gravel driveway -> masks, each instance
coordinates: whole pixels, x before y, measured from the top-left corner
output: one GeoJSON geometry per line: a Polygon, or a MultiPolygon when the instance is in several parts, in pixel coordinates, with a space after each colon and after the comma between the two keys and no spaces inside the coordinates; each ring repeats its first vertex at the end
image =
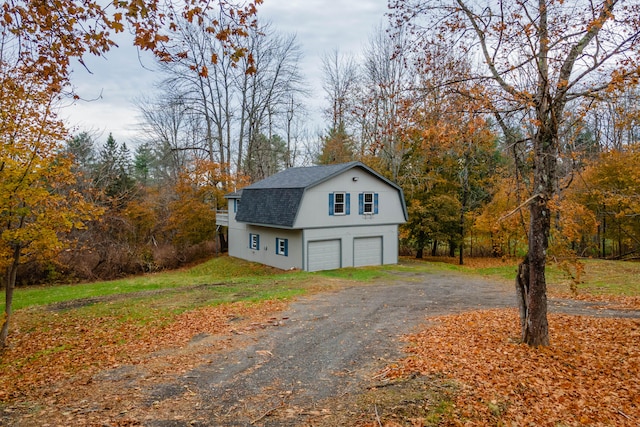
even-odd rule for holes
{"type": "MultiPolygon", "coordinates": [[[[148,405],[173,406],[174,418],[149,417],[145,425],[151,427],[188,426],[285,426],[314,425],[313,420],[330,411],[337,398],[348,399],[380,381],[375,374],[386,366],[403,357],[401,337],[429,321],[429,317],[477,309],[511,307],[515,306],[515,290],[510,286],[456,273],[425,274],[397,273],[397,280],[374,284],[359,284],[298,299],[286,312],[281,313],[275,325],[259,332],[236,336],[240,343],[231,350],[211,354],[208,361],[169,382],[145,390],[148,405]]],[[[593,310],[585,303],[568,300],[550,301],[550,311],[607,316],[620,314],[609,310],[593,310]]],[[[639,312],[626,312],[621,315],[639,317],[639,312]]]]}
{"type": "MultiPolygon", "coordinates": [[[[174,398],[186,389],[199,395],[201,404],[186,419],[191,420],[191,425],[219,425],[236,426],[259,425],[297,425],[303,421],[305,415],[316,415],[327,409],[322,407],[323,399],[356,392],[373,380],[377,371],[402,356],[402,343],[397,339],[427,321],[426,317],[477,309],[514,306],[514,292],[507,286],[457,274],[404,274],[390,283],[359,285],[299,299],[284,312],[277,328],[271,328],[251,337],[251,343],[237,350],[212,355],[210,362],[182,376],[179,383],[163,385],[152,391],[149,400],[153,402],[174,398]],[[269,415],[277,409],[281,414],[286,406],[290,418],[274,418],[269,415]]],[[[154,420],[148,426],[169,426],[190,425],[167,420],[154,420]]]]}

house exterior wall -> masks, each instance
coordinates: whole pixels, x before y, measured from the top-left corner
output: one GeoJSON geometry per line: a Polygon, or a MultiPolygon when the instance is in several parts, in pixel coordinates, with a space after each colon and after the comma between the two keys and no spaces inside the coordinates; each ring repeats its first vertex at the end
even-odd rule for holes
{"type": "Polygon", "coordinates": [[[303,236],[304,243],[302,246],[304,253],[302,257],[303,264],[302,268],[308,270],[308,255],[307,253],[310,242],[332,240],[340,240],[341,244],[341,263],[340,268],[354,266],[354,240],[358,238],[367,237],[376,237],[378,236],[382,238],[382,264],[396,264],[398,261],[398,224],[389,224],[387,225],[368,225],[345,227],[319,228],[309,229],[304,231],[303,236]]]}
{"type": "Polygon", "coordinates": [[[304,194],[299,212],[294,224],[294,228],[306,229],[317,228],[355,226],[374,226],[386,224],[397,224],[405,222],[402,200],[399,193],[396,189],[360,168],[353,168],[327,181],[306,190],[304,194]],[[330,215],[329,195],[337,192],[343,192],[349,195],[349,215],[330,215]],[[378,194],[378,214],[359,214],[359,193],[370,192],[378,194]]]}
{"type": "Polygon", "coordinates": [[[268,265],[285,270],[293,268],[302,269],[302,231],[256,226],[235,221],[234,201],[229,199],[229,224],[228,229],[229,255],[235,257],[268,265]],[[286,254],[277,254],[276,239],[286,239],[286,254]],[[253,233],[258,236],[258,249],[250,248],[250,237],[253,233]]]}
{"type": "Polygon", "coordinates": [[[238,222],[235,218],[236,216],[238,199],[229,199],[228,200],[228,236],[227,234],[228,242],[228,255],[244,259],[245,257],[245,248],[242,246],[241,241],[246,234],[246,224],[238,222]]]}

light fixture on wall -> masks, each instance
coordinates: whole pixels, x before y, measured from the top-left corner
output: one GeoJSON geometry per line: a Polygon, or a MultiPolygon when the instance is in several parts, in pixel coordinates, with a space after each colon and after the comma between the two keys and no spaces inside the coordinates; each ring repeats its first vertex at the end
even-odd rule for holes
{"type": "Polygon", "coordinates": [[[359,178],[356,176],[355,176],[351,179],[355,182],[357,182],[359,178]]]}

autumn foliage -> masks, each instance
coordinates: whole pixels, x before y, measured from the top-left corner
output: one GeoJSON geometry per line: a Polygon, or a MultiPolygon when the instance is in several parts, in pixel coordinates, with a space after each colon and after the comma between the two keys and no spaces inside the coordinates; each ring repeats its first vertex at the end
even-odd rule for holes
{"type": "MultiPolygon", "coordinates": [[[[68,136],[64,124],[56,115],[61,100],[73,94],[70,82],[71,67],[75,60],[82,64],[87,55],[103,55],[116,46],[113,35],[130,28],[134,36],[134,44],[142,49],[151,51],[164,62],[173,60],[166,47],[178,30],[176,22],[181,19],[191,22],[207,22],[208,32],[223,46],[224,52],[234,58],[236,63],[246,55],[246,50],[238,45],[238,40],[248,35],[247,29],[255,25],[254,17],[259,0],[239,5],[227,1],[187,0],[180,2],[157,0],[116,0],[109,2],[66,0],[44,1],[5,1],[0,8],[1,41],[0,70],[0,183],[0,225],[3,231],[0,246],[0,269],[3,273],[2,283],[6,293],[6,302],[0,335],[0,348],[5,346],[18,268],[23,261],[50,257],[62,248],[62,237],[74,229],[83,228],[101,209],[85,201],[85,195],[73,187],[72,159],[62,154],[62,144],[68,136]],[[221,13],[231,18],[223,24],[212,17],[221,13]]],[[[129,182],[120,182],[120,187],[131,189],[129,182]]],[[[252,65],[252,57],[247,57],[247,64],[252,65]]],[[[113,199],[109,188],[105,193],[113,199]]]]}
{"type": "Polygon", "coordinates": [[[391,367],[389,378],[414,374],[442,376],[455,383],[457,390],[453,409],[443,424],[452,426],[517,425],[555,426],[560,425],[602,425],[635,426],[640,418],[640,351],[637,344],[640,339],[640,322],[636,319],[610,319],[554,314],[550,315],[550,332],[554,345],[550,347],[532,348],[521,343],[513,333],[517,328],[517,313],[512,310],[490,310],[430,319],[432,326],[417,334],[408,337],[410,357],[391,367]]]}

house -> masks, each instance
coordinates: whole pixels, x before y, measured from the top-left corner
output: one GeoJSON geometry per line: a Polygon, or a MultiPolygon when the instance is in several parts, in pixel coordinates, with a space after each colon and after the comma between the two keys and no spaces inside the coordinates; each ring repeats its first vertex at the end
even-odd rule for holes
{"type": "Polygon", "coordinates": [[[218,224],[228,225],[228,239],[229,255],[283,269],[300,269],[310,271],[333,269],[352,266],[395,264],[398,259],[398,225],[407,221],[407,212],[402,189],[359,161],[335,165],[291,168],[228,195],[228,218],[219,217],[218,224]]]}

